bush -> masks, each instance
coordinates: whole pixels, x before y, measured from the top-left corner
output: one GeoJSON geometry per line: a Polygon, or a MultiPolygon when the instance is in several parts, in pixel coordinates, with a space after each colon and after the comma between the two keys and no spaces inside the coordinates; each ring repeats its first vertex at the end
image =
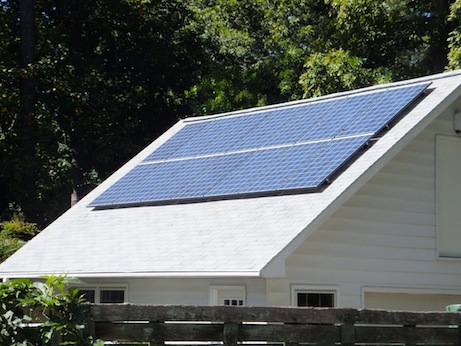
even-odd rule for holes
{"type": "Polygon", "coordinates": [[[29,240],[34,236],[40,232],[36,224],[27,222],[24,219],[23,215],[19,214],[20,215],[16,215],[9,221],[0,222],[0,262],[3,262],[5,260],[20,248],[29,240]]]}
{"type": "Polygon", "coordinates": [[[33,281],[26,279],[16,279],[0,285],[0,300],[1,304],[0,317],[0,345],[24,346],[67,345],[102,345],[102,341],[94,343],[92,337],[88,335],[85,327],[88,320],[88,308],[83,297],[76,288],[67,288],[73,281],[61,276],[59,277],[46,277],[44,281],[33,281]]]}

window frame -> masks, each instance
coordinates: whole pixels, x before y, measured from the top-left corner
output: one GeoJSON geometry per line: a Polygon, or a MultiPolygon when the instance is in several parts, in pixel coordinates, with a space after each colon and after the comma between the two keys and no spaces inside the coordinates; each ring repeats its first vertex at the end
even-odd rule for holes
{"type": "Polygon", "coordinates": [[[127,303],[128,301],[128,290],[127,285],[118,285],[114,284],[114,285],[101,284],[99,285],[93,285],[83,286],[79,285],[75,287],[80,290],[90,291],[94,291],[94,304],[118,304],[127,303]],[[124,301],[119,303],[101,303],[101,291],[123,291],[124,297],[124,301]]]}
{"type": "Polygon", "coordinates": [[[290,289],[291,301],[291,307],[300,307],[298,304],[298,293],[315,294],[333,294],[333,307],[339,307],[339,287],[332,285],[323,285],[301,284],[292,284],[290,289]]]}

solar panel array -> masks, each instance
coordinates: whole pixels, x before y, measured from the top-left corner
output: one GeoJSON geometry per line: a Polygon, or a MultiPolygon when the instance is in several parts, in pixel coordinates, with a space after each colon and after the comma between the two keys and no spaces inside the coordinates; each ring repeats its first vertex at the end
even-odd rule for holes
{"type": "Polygon", "coordinates": [[[422,83],[354,94],[349,96],[295,104],[288,104],[278,107],[219,117],[190,121],[172,137],[93,201],[89,206],[106,207],[180,201],[195,199],[242,196],[312,190],[319,187],[374,136],[426,89],[429,83],[422,83]]]}

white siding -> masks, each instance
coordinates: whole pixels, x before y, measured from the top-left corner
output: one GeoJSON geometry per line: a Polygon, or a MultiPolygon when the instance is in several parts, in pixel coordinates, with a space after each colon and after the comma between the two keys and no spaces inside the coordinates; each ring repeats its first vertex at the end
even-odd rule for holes
{"type": "MultiPolygon", "coordinates": [[[[338,210],[302,245],[287,259],[287,279],[270,279],[267,284],[269,305],[290,305],[290,285],[297,284],[328,285],[339,285],[339,305],[343,307],[362,307],[367,286],[374,291],[393,289],[395,293],[404,290],[423,290],[428,294],[455,294],[461,291],[461,263],[456,260],[452,261],[442,260],[437,257],[435,215],[435,134],[454,135],[452,119],[450,112],[445,112],[403,150],[338,210]]],[[[446,299],[440,298],[445,305],[446,299]]]]}
{"type": "Polygon", "coordinates": [[[266,306],[265,291],[265,279],[201,279],[187,278],[181,279],[177,278],[173,279],[147,278],[144,279],[122,278],[113,279],[107,278],[105,279],[82,279],[86,285],[91,287],[95,285],[107,287],[116,286],[122,286],[127,288],[127,302],[138,304],[157,304],[161,305],[165,304],[182,305],[209,305],[210,286],[244,286],[246,293],[246,301],[247,305],[262,306],[266,306]]]}

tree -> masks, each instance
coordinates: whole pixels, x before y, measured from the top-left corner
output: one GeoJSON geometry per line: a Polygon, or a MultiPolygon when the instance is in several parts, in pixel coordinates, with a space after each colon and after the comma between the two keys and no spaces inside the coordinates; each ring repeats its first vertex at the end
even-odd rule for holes
{"type": "Polygon", "coordinates": [[[303,93],[299,80],[306,57],[311,53],[316,52],[322,44],[324,35],[326,38],[333,29],[329,16],[328,7],[315,1],[270,0],[249,0],[241,1],[219,0],[215,1],[197,0],[195,10],[195,20],[208,57],[194,85],[186,94],[193,102],[195,112],[201,114],[262,105],[301,98],[303,93]]]}
{"type": "Polygon", "coordinates": [[[449,19],[451,24],[454,29],[450,32],[449,41],[449,54],[448,52],[449,68],[452,69],[457,69],[461,68],[461,0],[455,0],[451,5],[450,10],[450,14],[449,19]]]}
{"type": "Polygon", "coordinates": [[[449,1],[442,0],[433,2],[408,0],[404,1],[350,0],[329,0],[328,3],[331,7],[331,15],[336,30],[326,39],[324,49],[307,58],[306,70],[301,79],[306,96],[333,91],[330,83],[331,79],[323,77],[323,72],[327,75],[342,75],[333,83],[338,91],[386,81],[401,80],[443,71],[447,63],[447,43],[448,33],[451,29],[447,22],[449,1]],[[318,73],[312,72],[311,67],[319,69],[318,73]],[[351,72],[356,76],[345,77],[351,72]],[[350,77],[354,78],[356,82],[352,83],[350,77]]]}
{"type": "Polygon", "coordinates": [[[312,96],[385,82],[405,79],[442,71],[447,63],[447,38],[452,26],[447,21],[449,1],[443,0],[434,2],[407,0],[403,1],[353,0],[298,1],[284,0],[247,0],[243,1],[221,0],[196,0],[196,20],[203,29],[201,36],[207,44],[209,59],[206,64],[207,70],[187,94],[194,102],[197,113],[214,112],[312,96]]]}
{"type": "Polygon", "coordinates": [[[352,56],[349,52],[340,49],[330,51],[326,53],[314,53],[309,56],[304,66],[306,71],[300,76],[299,80],[303,87],[305,97],[316,96],[320,96],[324,94],[353,89],[365,86],[388,82],[392,79],[390,71],[382,67],[373,68],[365,67],[364,60],[356,56],[352,56]]]}

